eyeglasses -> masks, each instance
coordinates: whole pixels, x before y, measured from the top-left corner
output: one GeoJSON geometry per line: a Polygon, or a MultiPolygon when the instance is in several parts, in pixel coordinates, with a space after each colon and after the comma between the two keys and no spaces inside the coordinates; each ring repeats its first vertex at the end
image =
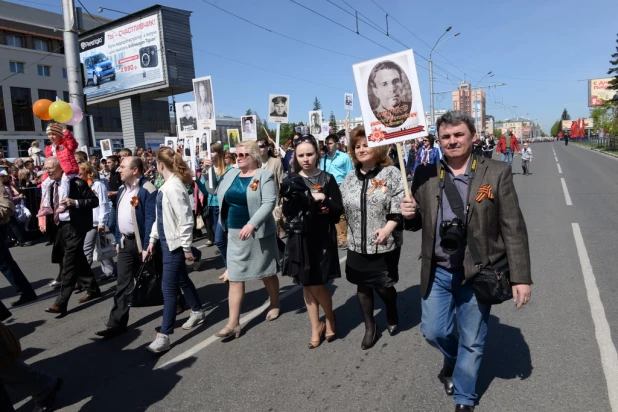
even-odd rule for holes
{"type": "Polygon", "coordinates": [[[293,143],[294,146],[298,146],[301,143],[310,143],[317,144],[315,138],[311,135],[305,135],[301,137],[294,140],[293,143]]]}
{"type": "Polygon", "coordinates": [[[238,159],[242,159],[247,158],[251,156],[249,153],[245,153],[240,152],[236,153],[238,159]]]}
{"type": "Polygon", "coordinates": [[[262,149],[266,147],[265,145],[258,145],[258,148],[262,149]]]}

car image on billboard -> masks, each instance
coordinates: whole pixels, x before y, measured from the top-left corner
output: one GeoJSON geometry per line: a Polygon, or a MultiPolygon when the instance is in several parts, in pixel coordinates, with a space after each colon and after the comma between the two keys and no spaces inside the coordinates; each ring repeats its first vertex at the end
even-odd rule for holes
{"type": "Polygon", "coordinates": [[[97,86],[104,80],[108,79],[112,81],[116,79],[115,69],[111,61],[102,53],[98,53],[84,59],[84,68],[87,74],[87,85],[97,86]]]}

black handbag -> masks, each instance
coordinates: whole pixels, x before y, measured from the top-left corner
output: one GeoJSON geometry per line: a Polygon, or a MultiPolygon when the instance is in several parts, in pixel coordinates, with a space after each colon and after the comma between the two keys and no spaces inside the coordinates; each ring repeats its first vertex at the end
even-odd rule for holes
{"type": "Polygon", "coordinates": [[[512,289],[510,282],[510,276],[508,260],[506,256],[498,262],[488,265],[483,265],[478,248],[471,232],[467,227],[467,212],[464,216],[464,210],[463,202],[456,188],[448,176],[444,181],[444,191],[448,199],[452,210],[462,221],[466,222],[466,235],[467,245],[475,265],[479,269],[479,273],[472,279],[472,285],[478,302],[491,305],[496,304],[500,304],[513,298],[512,289]]]}
{"type": "Polygon", "coordinates": [[[137,274],[132,280],[126,292],[130,307],[144,307],[159,306],[163,305],[163,295],[161,286],[162,282],[162,274],[155,271],[155,266],[152,259],[142,263],[137,274]]]}

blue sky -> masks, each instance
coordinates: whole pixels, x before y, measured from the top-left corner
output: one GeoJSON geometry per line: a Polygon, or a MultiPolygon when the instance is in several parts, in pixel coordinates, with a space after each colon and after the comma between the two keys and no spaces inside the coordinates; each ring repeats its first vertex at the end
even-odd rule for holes
{"type": "MultiPolygon", "coordinates": [[[[459,36],[447,42],[433,55],[435,77],[434,92],[453,90],[464,77],[474,85],[490,70],[495,76],[485,80],[480,85],[507,83],[505,87],[491,88],[487,96],[487,113],[503,119],[517,115],[538,119],[547,133],[565,106],[573,118],[588,116],[586,81],[577,80],[606,76],[610,57],[616,45],[618,3],[614,0],[582,0],[462,1],[420,2],[408,0],[377,1],[385,10],[406,28],[389,19],[389,33],[402,43],[428,59],[431,47],[448,26],[453,26],[451,33],[462,32],[459,36]]],[[[363,22],[359,22],[359,32],[373,41],[356,35],[355,9],[368,21],[386,30],[385,13],[370,0],[293,0],[334,20],[337,24],[315,14],[289,0],[207,0],[214,4],[264,27],[335,52],[331,52],[306,45],[263,30],[223,12],[201,0],[177,1],[162,0],[160,4],[191,10],[194,56],[196,77],[212,75],[217,114],[242,115],[248,107],[266,117],[269,93],[290,94],[290,121],[306,121],[315,96],[321,101],[325,117],[333,111],[338,119],[345,117],[343,92],[356,92],[351,65],[357,62],[389,54],[407,48],[363,22]]],[[[145,0],[81,0],[93,14],[101,6],[133,13],[153,4],[145,0]]],[[[416,60],[425,109],[429,111],[429,76],[426,61],[417,56],[416,60]]],[[[436,108],[451,108],[450,94],[436,95],[436,108]]],[[[191,93],[175,97],[178,101],[193,100],[191,93]]],[[[122,16],[106,10],[102,15],[112,19],[122,16]]],[[[48,7],[15,0],[31,7],[48,7]]],[[[42,3],[56,4],[56,0],[35,0],[42,3]]],[[[355,101],[354,117],[361,116],[355,101]]],[[[49,11],[61,11],[56,6],[49,11]]]]}

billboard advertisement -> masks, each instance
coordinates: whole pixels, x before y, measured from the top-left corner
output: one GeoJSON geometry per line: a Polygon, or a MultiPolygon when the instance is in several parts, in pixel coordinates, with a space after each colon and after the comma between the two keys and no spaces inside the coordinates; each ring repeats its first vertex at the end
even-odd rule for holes
{"type": "Polygon", "coordinates": [[[166,81],[162,54],[160,20],[157,12],[146,17],[111,28],[107,30],[79,40],[80,61],[83,65],[86,84],[83,91],[89,99],[98,99],[113,94],[143,87],[166,81]]]}
{"type": "Polygon", "coordinates": [[[597,106],[601,106],[605,102],[614,99],[618,99],[618,90],[614,90],[608,89],[609,83],[613,78],[609,78],[589,79],[589,95],[588,97],[589,107],[597,106]]]}

